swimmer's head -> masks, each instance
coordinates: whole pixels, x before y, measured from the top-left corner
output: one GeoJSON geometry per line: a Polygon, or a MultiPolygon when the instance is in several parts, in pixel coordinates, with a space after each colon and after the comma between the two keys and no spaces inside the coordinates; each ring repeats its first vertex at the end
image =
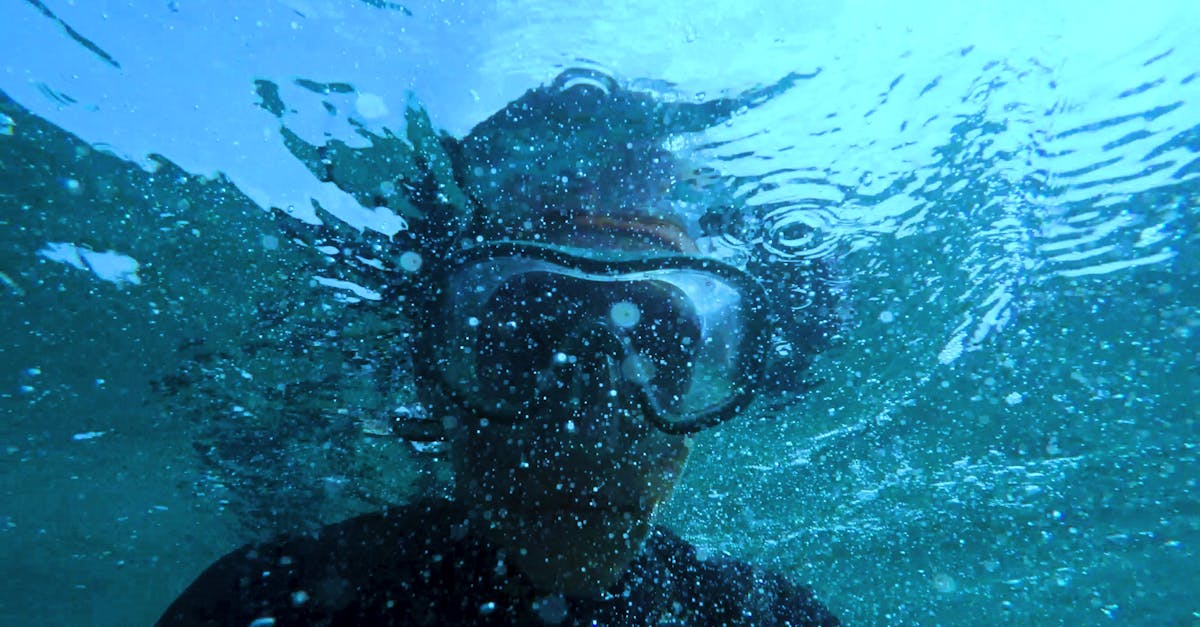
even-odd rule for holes
{"type": "Polygon", "coordinates": [[[576,69],[566,71],[549,85],[530,91],[473,129],[461,143],[461,170],[464,188],[479,205],[478,229],[485,239],[529,239],[561,232],[581,219],[668,223],[694,237],[698,234],[675,203],[673,188],[681,184],[684,161],[665,146],[673,135],[688,129],[671,124],[672,118],[685,119],[676,109],[681,105],[666,103],[651,93],[622,88],[615,79],[597,71],[576,69]]]}
{"type": "MultiPolygon", "coordinates": [[[[421,390],[449,430],[457,467],[458,497],[479,505],[492,528],[534,554],[543,549],[565,556],[573,539],[589,536],[601,555],[624,555],[644,539],[650,516],[679,480],[690,449],[690,435],[741,413],[761,386],[772,329],[771,306],[761,286],[745,269],[707,257],[699,242],[710,207],[698,200],[683,159],[668,147],[676,136],[714,126],[760,95],[688,104],[624,87],[600,72],[571,70],[548,85],[530,91],[481,124],[454,146],[455,174],[472,206],[472,219],[428,284],[437,301],[417,314],[424,364],[421,390]]],[[[597,572],[606,568],[587,564],[569,564],[567,571],[597,572]]]]}
{"type": "MultiPolygon", "coordinates": [[[[713,224],[713,209],[696,196],[694,182],[680,175],[685,159],[669,149],[680,135],[702,130],[729,118],[734,111],[764,100],[787,82],[737,98],[693,103],[624,87],[611,77],[593,70],[567,70],[549,85],[531,90],[476,127],[453,148],[456,176],[471,205],[472,217],[434,283],[441,301],[429,308],[426,336],[438,336],[428,350],[440,355],[436,376],[457,403],[485,416],[493,399],[518,396],[535,403],[549,380],[595,378],[604,368],[539,363],[584,331],[605,334],[612,349],[605,359],[619,363],[654,364],[637,353],[643,347],[628,334],[588,320],[611,301],[636,282],[659,282],[657,293],[673,293],[693,311],[693,323],[704,330],[700,351],[685,372],[661,361],[653,368],[657,375],[679,371],[685,392],[667,395],[665,385],[624,396],[638,399],[652,424],[680,434],[709,426],[740,412],[762,382],[762,365],[768,361],[765,346],[776,339],[776,310],[745,265],[736,267],[710,259],[713,224]],[[543,297],[562,311],[543,312],[554,324],[498,319],[502,294],[525,304],[543,297]],[[486,378],[488,356],[521,354],[536,362],[531,371],[499,377],[512,391],[502,395],[486,378]],[[477,346],[484,338],[501,338],[503,333],[486,330],[492,323],[519,326],[500,352],[477,346]],[[556,286],[544,295],[515,293],[536,284],[556,286]],[[467,318],[483,322],[480,328],[466,326],[467,318]],[[603,296],[580,294],[579,290],[605,292],[603,296]]],[[[489,408],[497,416],[515,413],[513,406],[489,408]]],[[[664,334],[658,326],[643,337],[664,334]]]]}

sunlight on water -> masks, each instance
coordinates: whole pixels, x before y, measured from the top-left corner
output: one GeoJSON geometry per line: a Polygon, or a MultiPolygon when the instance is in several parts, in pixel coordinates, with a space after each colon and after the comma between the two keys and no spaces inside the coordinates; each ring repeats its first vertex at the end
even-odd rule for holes
{"type": "Polygon", "coordinates": [[[673,174],[707,193],[689,206],[694,218],[724,206],[708,249],[735,261],[756,250],[787,271],[775,290],[807,282],[814,259],[829,264],[843,322],[830,348],[752,415],[701,435],[683,486],[661,516],[708,552],[729,551],[779,567],[813,586],[851,624],[1102,623],[1191,624],[1196,615],[1198,420],[1197,207],[1200,202],[1200,11],[1188,3],[890,3],[865,0],[603,6],[508,0],[468,9],[442,3],[280,1],[245,5],[78,3],[19,3],[0,30],[10,67],[1,77],[0,143],[5,259],[0,278],[11,336],[0,442],[12,462],[0,537],[29,576],[0,600],[0,623],[25,624],[46,609],[63,622],[131,622],[102,590],[135,590],[139,617],[152,617],[200,565],[258,528],[299,528],[446,483],[436,444],[418,454],[377,436],[429,426],[412,399],[411,366],[394,348],[408,339],[388,287],[436,260],[409,250],[371,250],[372,241],[402,241],[412,218],[373,201],[399,196],[394,163],[363,167],[349,192],[317,177],[312,162],[338,166],[337,155],[297,158],[328,142],[411,151],[409,110],[426,110],[433,125],[459,136],[511,100],[570,66],[603,70],[631,89],[691,104],[795,80],[780,96],[758,100],[716,127],[663,140],[695,166],[673,174]],[[308,246],[317,206],[355,227],[308,246]]]}

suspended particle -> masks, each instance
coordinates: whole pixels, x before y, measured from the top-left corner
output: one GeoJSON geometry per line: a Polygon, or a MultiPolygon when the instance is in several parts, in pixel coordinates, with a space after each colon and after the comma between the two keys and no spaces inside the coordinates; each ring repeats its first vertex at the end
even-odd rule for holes
{"type": "Polygon", "coordinates": [[[640,311],[634,303],[626,301],[621,301],[614,304],[610,311],[610,316],[613,322],[618,326],[624,328],[630,328],[637,324],[640,318],[640,311]]]}
{"type": "Polygon", "coordinates": [[[934,575],[933,580],[933,586],[935,590],[940,593],[954,593],[957,589],[957,583],[953,577],[944,573],[939,573],[934,575]]]}
{"type": "Polygon", "coordinates": [[[406,271],[411,272],[415,272],[419,271],[423,263],[422,255],[414,251],[409,251],[402,254],[399,259],[400,267],[406,271]]]}

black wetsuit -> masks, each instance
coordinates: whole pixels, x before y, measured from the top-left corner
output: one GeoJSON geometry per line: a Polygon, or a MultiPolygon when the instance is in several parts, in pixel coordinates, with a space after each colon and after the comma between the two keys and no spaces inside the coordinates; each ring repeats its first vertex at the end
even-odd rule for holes
{"type": "Polygon", "coordinates": [[[323,528],[320,533],[243,547],[210,566],[165,612],[158,625],[263,625],[733,625],[839,625],[837,619],[804,588],[794,585],[778,574],[761,571],[741,562],[724,559],[700,560],[692,546],[665,529],[655,528],[637,558],[605,599],[586,599],[540,594],[525,576],[489,542],[469,533],[460,509],[447,502],[429,501],[410,506],[361,516],[323,528]]]}

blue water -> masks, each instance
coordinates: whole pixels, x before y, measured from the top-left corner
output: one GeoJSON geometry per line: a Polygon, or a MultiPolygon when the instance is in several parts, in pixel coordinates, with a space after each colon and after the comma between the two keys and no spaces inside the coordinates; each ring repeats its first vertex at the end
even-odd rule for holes
{"type": "Polygon", "coordinates": [[[704,100],[774,83],[791,72],[807,77],[775,99],[671,146],[726,182],[755,218],[748,242],[786,260],[824,259],[835,267],[845,323],[796,390],[779,390],[767,409],[700,436],[686,478],[660,517],[706,551],[726,551],[772,565],[808,583],[850,624],[1194,624],[1200,620],[1200,510],[1197,221],[1200,183],[1200,9],[1188,2],[892,3],[874,1],[680,3],[599,8],[553,2],[444,3],[287,0],[253,3],[10,1],[0,22],[0,88],[14,103],[0,110],[1,316],[10,339],[1,345],[0,543],[10,581],[0,592],[0,624],[148,623],[205,563],[257,533],[309,525],[441,486],[448,471],[439,455],[362,433],[374,417],[410,397],[404,365],[362,366],[387,362],[379,315],[360,305],[382,287],[378,278],[343,275],[291,240],[263,209],[277,206],[311,222],[314,202],[353,225],[393,231],[397,224],[316,177],[287,148],[277,118],[259,104],[255,80],[278,85],[286,129],[312,145],[334,138],[362,146],[355,129],[401,129],[406,105],[424,108],[437,127],[459,136],[509,101],[572,65],[603,69],[634,86],[680,100],[704,100]],[[296,79],[353,86],[346,93],[313,91],[296,79]],[[277,393],[300,380],[304,394],[277,393]]]}

